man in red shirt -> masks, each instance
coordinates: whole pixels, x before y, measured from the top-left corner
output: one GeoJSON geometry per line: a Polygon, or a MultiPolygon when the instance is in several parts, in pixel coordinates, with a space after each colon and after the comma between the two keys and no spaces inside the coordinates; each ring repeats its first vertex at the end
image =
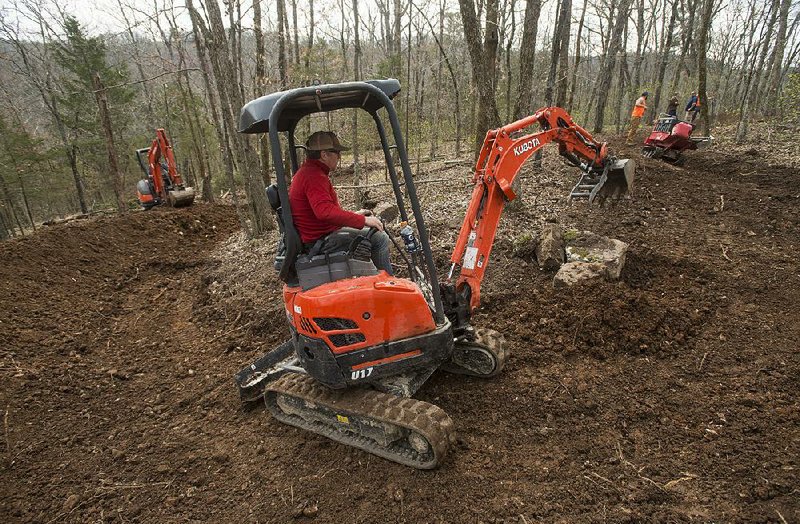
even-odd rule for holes
{"type": "Polygon", "coordinates": [[[328,174],[335,170],[341,158],[341,152],[350,149],[342,146],[334,132],[320,131],[312,134],[306,142],[306,160],[294,175],[289,190],[289,199],[294,224],[304,244],[313,243],[331,233],[341,229],[352,233],[353,237],[360,233],[365,235],[370,227],[378,229],[370,238],[371,248],[371,257],[377,268],[393,275],[389,252],[390,239],[384,231],[382,222],[376,216],[367,216],[368,210],[363,210],[356,213],[342,209],[328,174]]]}

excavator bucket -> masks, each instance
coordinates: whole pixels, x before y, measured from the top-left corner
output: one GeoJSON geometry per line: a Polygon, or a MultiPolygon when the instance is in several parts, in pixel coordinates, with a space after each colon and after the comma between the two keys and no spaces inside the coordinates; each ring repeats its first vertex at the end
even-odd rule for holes
{"type": "Polygon", "coordinates": [[[194,188],[189,187],[189,188],[170,190],[168,193],[169,204],[173,207],[183,207],[191,205],[193,203],[195,196],[194,188]]]}
{"type": "Polygon", "coordinates": [[[601,172],[583,173],[580,180],[572,190],[570,195],[572,199],[586,198],[590,204],[597,200],[602,204],[607,199],[618,199],[632,191],[635,177],[635,162],[631,159],[615,159],[601,172]]]}

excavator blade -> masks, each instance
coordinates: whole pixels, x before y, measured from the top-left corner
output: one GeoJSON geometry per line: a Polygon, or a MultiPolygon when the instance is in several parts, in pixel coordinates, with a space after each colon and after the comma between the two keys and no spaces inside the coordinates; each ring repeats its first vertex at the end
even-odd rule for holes
{"type": "Polygon", "coordinates": [[[169,202],[172,207],[183,207],[191,205],[193,203],[195,196],[194,188],[188,187],[190,188],[172,190],[168,192],[168,196],[169,202]]]}

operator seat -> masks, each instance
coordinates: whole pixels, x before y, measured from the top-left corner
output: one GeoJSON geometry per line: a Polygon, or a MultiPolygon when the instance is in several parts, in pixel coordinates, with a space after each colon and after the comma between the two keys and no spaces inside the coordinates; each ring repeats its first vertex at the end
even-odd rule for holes
{"type": "Polygon", "coordinates": [[[274,267],[282,276],[284,272],[284,265],[288,263],[292,265],[285,272],[286,277],[284,280],[289,287],[301,286],[305,291],[323,284],[351,277],[377,275],[378,271],[371,259],[369,239],[360,235],[356,236],[339,230],[333,232],[318,240],[312,246],[304,246],[295,228],[285,227],[277,184],[274,183],[266,188],[267,199],[276,216],[280,234],[275,256],[274,267]],[[291,260],[287,260],[287,235],[293,235],[294,245],[299,246],[300,252],[291,260]]]}

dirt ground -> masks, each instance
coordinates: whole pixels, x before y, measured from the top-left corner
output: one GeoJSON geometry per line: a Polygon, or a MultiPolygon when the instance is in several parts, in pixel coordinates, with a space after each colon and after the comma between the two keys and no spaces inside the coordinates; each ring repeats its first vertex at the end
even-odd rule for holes
{"type": "MultiPolygon", "coordinates": [[[[279,283],[271,266],[274,239],[245,241],[232,207],[203,205],[177,210],[155,210],[57,225],[0,245],[0,410],[3,416],[0,476],[0,522],[452,522],[564,523],[603,522],[800,522],[800,420],[799,391],[800,289],[800,170],[769,156],[769,147],[739,149],[722,141],[712,149],[693,154],[683,169],[646,159],[615,141],[617,153],[638,160],[637,187],[632,199],[598,209],[565,198],[576,177],[549,151],[540,170],[527,171],[522,202],[505,213],[483,289],[483,308],[473,323],[502,331],[513,355],[503,375],[490,381],[437,373],[417,396],[440,406],[452,417],[460,437],[443,467],[430,473],[409,469],[274,422],[261,406],[242,407],[231,376],[286,337],[279,283]],[[549,221],[618,238],[631,244],[621,281],[559,291],[530,258],[513,256],[513,240],[549,221]]],[[[468,196],[469,166],[423,164],[420,179],[453,178],[453,183],[430,182],[419,186],[439,265],[445,268],[468,196]]]]}

